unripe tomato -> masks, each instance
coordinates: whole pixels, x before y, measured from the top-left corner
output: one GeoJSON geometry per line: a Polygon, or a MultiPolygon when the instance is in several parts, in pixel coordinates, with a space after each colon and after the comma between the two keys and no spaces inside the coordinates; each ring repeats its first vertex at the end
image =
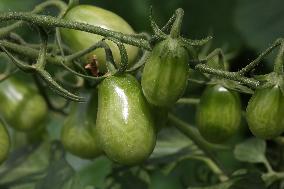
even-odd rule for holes
{"type": "Polygon", "coordinates": [[[10,146],[10,139],[7,131],[2,122],[0,120],[0,164],[4,162],[3,161],[7,158],[9,152],[10,146]]]}
{"type": "Polygon", "coordinates": [[[258,137],[265,139],[270,139],[280,135],[284,130],[284,97],[281,91],[279,86],[273,86],[275,87],[261,88],[257,89],[250,100],[247,107],[246,114],[246,118],[250,129],[253,134],[258,137]]]}
{"type": "MultiPolygon", "coordinates": [[[[97,7],[89,5],[79,5],[69,10],[63,19],[81,22],[90,24],[91,25],[99,26],[103,28],[127,34],[134,34],[135,32],[127,22],[122,18],[114,13],[104,9],[97,7]]],[[[79,51],[87,48],[93,45],[97,42],[104,38],[98,35],[71,29],[60,29],[63,41],[74,51],[79,51]]],[[[99,71],[103,73],[107,71],[106,69],[105,56],[105,51],[100,48],[88,54],[84,57],[84,61],[86,61],[93,58],[95,54],[99,64],[99,71]]],[[[130,45],[126,45],[126,48],[130,64],[134,61],[138,53],[138,48],[130,45]]],[[[114,58],[117,63],[120,63],[120,53],[118,48],[113,42],[107,41],[113,53],[114,58]]]]}
{"type": "Polygon", "coordinates": [[[132,76],[127,74],[126,75],[116,76],[111,76],[107,78],[99,85],[97,123],[96,133],[98,141],[103,150],[110,159],[121,164],[127,164],[127,165],[140,163],[147,158],[152,152],[154,148],[156,140],[156,134],[153,118],[151,115],[151,109],[144,97],[140,86],[136,79],[132,76]]]}
{"type": "Polygon", "coordinates": [[[42,96],[41,96],[33,89],[26,84],[19,81],[13,78],[10,78],[0,83],[0,112],[3,116],[9,125],[14,128],[23,131],[27,131],[32,130],[39,126],[46,117],[47,113],[47,106],[45,101],[42,96]]]}
{"type": "Polygon", "coordinates": [[[178,39],[169,38],[157,44],[153,49],[148,60],[146,62],[143,72],[141,81],[143,92],[147,100],[152,104],[158,106],[171,106],[180,98],[184,91],[187,85],[188,75],[188,65],[189,57],[187,52],[185,48],[179,44],[178,39]]]}
{"type": "Polygon", "coordinates": [[[91,99],[86,103],[77,103],[73,102],[71,112],[66,119],[63,126],[61,134],[61,140],[63,145],[66,150],[73,154],[82,158],[91,159],[96,157],[102,154],[102,151],[97,142],[95,138],[95,134],[96,130],[95,127],[96,123],[97,103],[97,91],[91,97],[91,99]]]}
{"type": "Polygon", "coordinates": [[[207,87],[201,96],[200,103],[197,110],[197,124],[201,135],[208,141],[214,143],[219,143],[223,142],[228,139],[237,132],[240,127],[241,119],[241,104],[239,94],[230,90],[218,84],[216,85],[207,87]]]}

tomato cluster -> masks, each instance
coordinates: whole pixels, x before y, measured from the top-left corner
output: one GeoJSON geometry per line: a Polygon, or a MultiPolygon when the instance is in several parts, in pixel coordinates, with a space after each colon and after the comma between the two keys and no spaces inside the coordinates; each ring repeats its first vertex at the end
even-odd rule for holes
{"type": "MultiPolygon", "coordinates": [[[[131,165],[139,163],[147,159],[155,147],[157,133],[166,123],[168,111],[183,94],[186,88],[189,74],[188,64],[190,57],[188,51],[182,43],[179,36],[169,36],[155,44],[145,64],[142,74],[141,83],[132,75],[124,73],[109,74],[91,94],[82,93],[88,100],[83,103],[72,102],[69,114],[66,118],[62,128],[61,139],[64,148],[71,153],[82,158],[91,159],[104,154],[116,163],[131,165]]],[[[240,128],[242,113],[241,101],[239,94],[228,87],[224,81],[216,79],[206,88],[202,95],[197,109],[196,122],[201,135],[208,141],[214,143],[222,143],[232,137],[240,128]]],[[[45,119],[47,112],[47,106],[45,100],[33,88],[25,86],[18,80],[12,78],[0,83],[0,112],[8,124],[15,129],[27,132],[36,129],[45,119]]],[[[280,85],[276,84],[256,89],[247,107],[246,116],[250,130],[255,136],[268,139],[278,136],[284,131],[284,97],[280,85]]],[[[119,16],[109,11],[92,6],[80,5],[70,10],[65,14],[64,19],[83,22],[128,34],[135,34],[132,28],[119,16]]],[[[73,51],[79,51],[89,47],[102,39],[100,36],[70,29],[61,29],[61,34],[64,41],[73,51]]],[[[2,122],[0,122],[0,164],[7,156],[10,145],[10,141],[8,133],[2,122]]],[[[98,63],[97,67],[102,74],[108,74],[104,53],[101,49],[88,53],[83,59],[84,63],[95,57],[98,63]]],[[[113,42],[107,41],[113,53],[116,64],[120,65],[120,55],[119,50],[113,42]]],[[[126,46],[130,62],[134,61],[138,52],[138,48],[131,46],[126,46]]]]}

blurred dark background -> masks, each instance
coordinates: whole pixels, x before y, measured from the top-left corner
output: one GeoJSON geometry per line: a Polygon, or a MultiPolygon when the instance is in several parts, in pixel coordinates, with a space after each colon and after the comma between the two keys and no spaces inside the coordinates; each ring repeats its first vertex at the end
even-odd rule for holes
{"type": "MultiPolygon", "coordinates": [[[[245,64],[266,48],[274,41],[278,38],[284,36],[284,0],[230,0],[175,0],[159,1],[161,0],[128,0],[120,1],[106,0],[102,1],[86,0],[80,0],[80,4],[92,4],[112,11],[120,15],[130,23],[137,32],[150,31],[149,17],[149,9],[152,4],[154,17],[159,25],[162,26],[174,12],[176,8],[180,7],[184,9],[185,13],[183,29],[183,35],[189,38],[194,39],[202,38],[210,34],[214,36],[213,44],[212,48],[221,47],[228,53],[234,52],[238,55],[232,69],[237,69],[245,64]]],[[[32,7],[43,0],[0,0],[0,11],[6,11],[10,10],[17,11],[27,11],[32,9],[32,7]]],[[[269,65],[272,63],[268,61],[269,65]]]]}

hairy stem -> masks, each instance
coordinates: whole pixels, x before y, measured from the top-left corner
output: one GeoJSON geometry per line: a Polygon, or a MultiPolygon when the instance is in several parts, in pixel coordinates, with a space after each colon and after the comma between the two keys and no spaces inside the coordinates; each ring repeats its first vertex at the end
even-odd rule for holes
{"type": "Polygon", "coordinates": [[[203,64],[199,64],[195,66],[195,69],[201,72],[207,73],[210,74],[224,78],[236,81],[238,81],[252,88],[255,88],[259,86],[259,81],[258,81],[254,79],[245,77],[241,75],[237,72],[232,72],[224,71],[217,69],[212,68],[203,64]]]}
{"type": "Polygon", "coordinates": [[[0,22],[12,20],[20,20],[45,27],[61,27],[65,28],[78,30],[100,35],[106,37],[110,37],[118,40],[122,42],[123,43],[135,46],[142,48],[146,50],[151,50],[151,47],[148,41],[144,39],[139,39],[130,35],[119,32],[112,31],[98,26],[94,26],[89,24],[71,21],[66,20],[45,15],[38,15],[30,13],[18,12],[10,12],[6,13],[1,13],[0,16],[0,22]]]}
{"type": "MultiPolygon", "coordinates": [[[[39,50],[35,49],[34,49],[30,47],[25,46],[16,44],[11,42],[5,41],[3,40],[2,42],[0,39],[0,46],[2,46],[20,55],[25,56],[32,59],[37,59],[39,52],[39,50]]],[[[47,55],[47,62],[59,65],[62,64],[59,62],[63,61],[63,58],[60,56],[55,56],[47,55]]]]}
{"type": "MultiPolygon", "coordinates": [[[[50,6],[54,6],[57,7],[62,13],[67,7],[67,5],[62,1],[55,0],[51,0],[42,3],[36,6],[33,11],[30,12],[36,14],[41,12],[45,9],[50,6]]],[[[6,27],[0,28],[0,39],[1,39],[8,36],[10,32],[14,30],[19,27],[21,27],[24,23],[23,21],[19,21],[6,27]]]]}
{"type": "Polygon", "coordinates": [[[191,105],[199,104],[200,100],[199,98],[180,98],[177,102],[177,104],[191,104],[189,105],[193,104],[191,105]]]}
{"type": "Polygon", "coordinates": [[[270,53],[278,46],[283,42],[283,39],[277,39],[273,44],[262,53],[253,61],[250,63],[245,67],[238,72],[241,75],[243,75],[247,73],[253,69],[254,67],[258,66],[260,62],[264,57],[270,53]]]}
{"type": "Polygon", "coordinates": [[[280,47],[279,52],[277,55],[276,60],[275,58],[274,68],[274,72],[278,73],[279,74],[283,74],[283,70],[284,58],[284,41],[283,41],[280,47]]]}
{"type": "Polygon", "coordinates": [[[176,10],[176,18],[174,22],[170,32],[170,36],[173,38],[178,38],[180,35],[181,29],[184,13],[183,9],[180,8],[176,10]]]}

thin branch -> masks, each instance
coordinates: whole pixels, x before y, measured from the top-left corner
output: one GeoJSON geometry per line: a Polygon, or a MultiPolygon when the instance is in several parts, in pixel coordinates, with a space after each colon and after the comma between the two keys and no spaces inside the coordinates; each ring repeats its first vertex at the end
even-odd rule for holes
{"type": "Polygon", "coordinates": [[[199,98],[181,98],[175,103],[180,104],[185,104],[194,105],[199,104],[200,100],[199,98]]]}
{"type": "Polygon", "coordinates": [[[210,74],[231,80],[238,81],[252,88],[256,88],[259,86],[260,82],[252,78],[248,78],[243,76],[238,73],[240,72],[232,72],[224,71],[217,69],[212,68],[203,64],[199,64],[195,66],[195,69],[201,72],[210,74]]]}
{"type": "Polygon", "coordinates": [[[243,75],[247,73],[253,69],[254,67],[258,66],[260,62],[264,57],[270,53],[278,46],[283,42],[283,39],[277,39],[275,42],[262,53],[253,61],[239,71],[237,72],[241,75],[243,75]]]}
{"type": "Polygon", "coordinates": [[[109,37],[114,38],[119,40],[123,43],[135,46],[140,47],[147,50],[151,50],[151,47],[148,41],[144,39],[137,39],[137,38],[130,35],[119,32],[112,31],[98,26],[94,26],[89,24],[72,21],[67,20],[45,15],[39,15],[30,13],[20,12],[8,12],[6,13],[1,13],[0,16],[0,22],[2,22],[12,20],[20,20],[25,21],[29,23],[39,25],[45,27],[61,27],[65,28],[78,30],[99,35],[106,37],[109,37]]]}
{"type": "MultiPolygon", "coordinates": [[[[66,9],[67,5],[62,1],[55,0],[51,0],[42,3],[36,6],[33,11],[30,12],[35,14],[38,13],[39,13],[46,9],[46,8],[50,6],[54,6],[58,8],[60,11],[61,12],[66,9]]],[[[21,27],[24,23],[23,21],[19,21],[6,27],[0,28],[0,39],[1,39],[9,35],[9,33],[19,27],[21,27]]]]}

